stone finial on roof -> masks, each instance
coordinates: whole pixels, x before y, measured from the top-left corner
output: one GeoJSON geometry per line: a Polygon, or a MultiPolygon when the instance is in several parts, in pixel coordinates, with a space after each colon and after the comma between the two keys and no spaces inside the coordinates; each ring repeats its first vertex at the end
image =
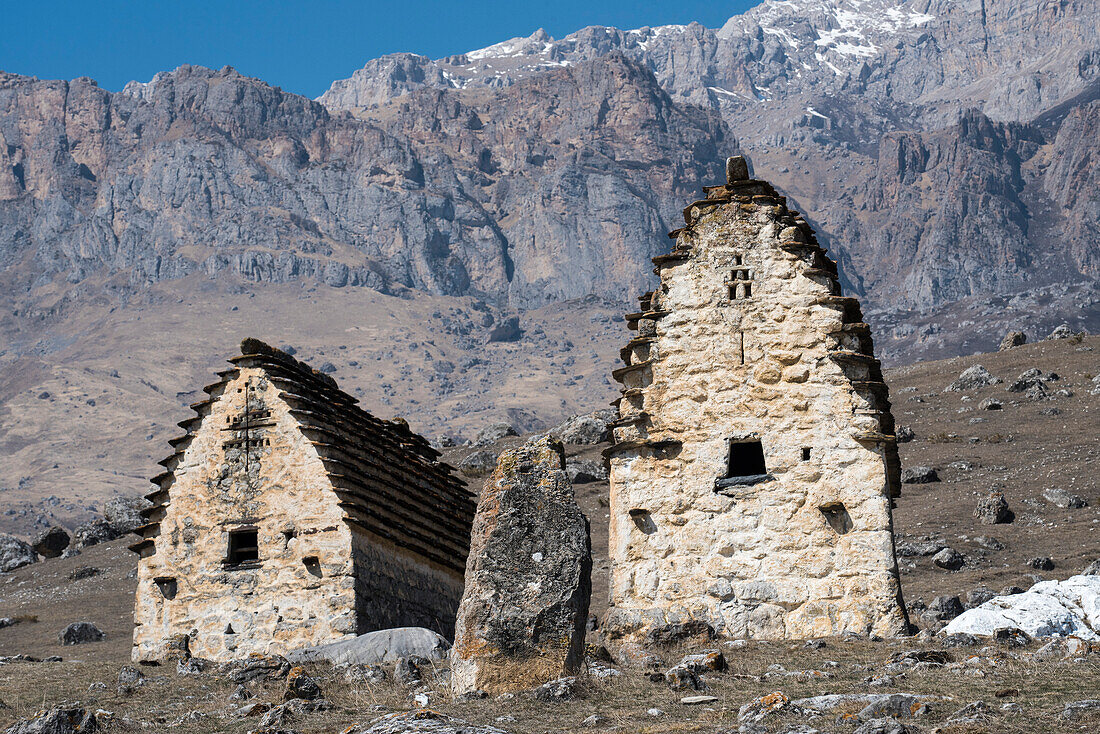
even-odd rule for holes
{"type": "Polygon", "coordinates": [[[737,181],[744,181],[750,178],[748,163],[744,156],[735,156],[726,159],[726,176],[727,184],[732,184],[737,181]]]}

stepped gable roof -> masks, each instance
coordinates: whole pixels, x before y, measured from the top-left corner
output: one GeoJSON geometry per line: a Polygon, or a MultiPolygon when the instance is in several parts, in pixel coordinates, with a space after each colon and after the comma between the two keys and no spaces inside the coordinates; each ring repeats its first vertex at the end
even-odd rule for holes
{"type": "Polygon", "coordinates": [[[197,415],[177,424],[187,432],[169,442],[176,451],[160,463],[166,470],[151,480],[158,488],[146,496],[154,505],[142,512],[148,522],[136,531],[143,539],[129,547],[136,552],[150,554],[175,481],[174,470],[213,404],[242,368],[261,368],[287,404],[300,429],[317,450],[346,515],[344,520],[411,551],[460,572],[464,570],[475,504],[474,497],[449,465],[438,461],[439,453],[421,436],[412,432],[404,420],[380,420],[358,406],[358,400],[339,389],[334,379],[258,339],[245,339],[241,344],[241,355],[228,360],[234,367],[218,373],[219,380],[203,389],[211,397],[191,405],[197,415]]]}

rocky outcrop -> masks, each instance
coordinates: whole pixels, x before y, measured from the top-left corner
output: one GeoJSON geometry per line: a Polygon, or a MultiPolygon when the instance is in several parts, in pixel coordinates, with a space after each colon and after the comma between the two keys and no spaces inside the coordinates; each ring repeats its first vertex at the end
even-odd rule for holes
{"type": "Polygon", "coordinates": [[[0,573],[9,572],[38,561],[38,557],[34,549],[27,543],[13,536],[0,534],[0,573]]]}
{"type": "Polygon", "coordinates": [[[954,618],[943,630],[943,634],[965,633],[988,636],[1003,628],[1017,628],[1033,637],[1067,636],[1071,635],[1087,640],[1100,640],[1100,576],[1080,575],[1061,581],[1044,581],[1036,584],[1024,593],[996,597],[954,618]]]}
{"type": "Polygon", "coordinates": [[[531,688],[576,670],[582,659],[591,588],[591,554],[588,523],[577,504],[564,470],[563,445],[544,436],[517,448],[505,451],[482,493],[474,523],[465,589],[459,608],[454,645],[451,653],[452,691],[456,696],[482,690],[491,694],[531,688]]]}
{"type": "Polygon", "coordinates": [[[423,628],[407,627],[374,631],[353,638],[318,646],[308,647],[289,652],[286,656],[291,663],[302,663],[325,661],[335,665],[370,665],[395,662],[399,659],[415,656],[432,660],[441,660],[446,656],[451,644],[437,632],[423,628]]]}

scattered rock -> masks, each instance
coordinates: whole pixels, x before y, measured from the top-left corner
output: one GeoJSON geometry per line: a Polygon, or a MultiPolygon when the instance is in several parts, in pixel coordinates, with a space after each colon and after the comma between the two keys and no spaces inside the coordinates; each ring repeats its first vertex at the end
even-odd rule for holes
{"type": "Polygon", "coordinates": [[[346,734],[508,734],[503,730],[489,725],[474,725],[430,709],[419,709],[414,711],[393,713],[381,717],[370,722],[366,728],[352,727],[346,734]]]}
{"type": "Polygon", "coordinates": [[[997,351],[1006,351],[1014,347],[1023,345],[1028,341],[1025,333],[1021,331],[1009,331],[1002,340],[997,351]]]}
{"type": "Polygon", "coordinates": [[[484,489],[475,516],[464,591],[457,616],[455,642],[451,652],[451,680],[454,696],[480,688],[492,694],[531,688],[549,675],[575,672],[582,660],[591,585],[591,555],[588,522],[577,504],[564,469],[563,447],[559,441],[543,436],[503,453],[484,489]]]}
{"type": "Polygon", "coordinates": [[[1006,524],[1014,521],[1015,515],[1010,508],[1003,494],[994,490],[987,496],[980,500],[974,512],[974,517],[984,524],[1006,524]]]}
{"type": "Polygon", "coordinates": [[[1100,711],[1100,699],[1086,699],[1065,703],[1062,714],[1063,718],[1070,719],[1074,719],[1086,715],[1093,714],[1100,711]]]}
{"type": "Polygon", "coordinates": [[[683,666],[674,666],[663,674],[665,675],[655,674],[651,677],[658,681],[663,680],[673,690],[681,690],[690,689],[699,690],[705,687],[694,670],[683,666]]]}
{"type": "Polygon", "coordinates": [[[136,667],[131,665],[124,665],[120,670],[118,675],[117,684],[120,689],[125,688],[131,689],[143,684],[145,680],[144,674],[136,667]]]}
{"type": "Polygon", "coordinates": [[[714,703],[718,701],[718,697],[709,695],[695,695],[693,696],[685,696],[680,699],[680,703],[684,705],[699,705],[709,703],[714,703]]]}
{"type": "Polygon", "coordinates": [[[533,694],[536,700],[545,701],[558,701],[571,700],[576,697],[577,685],[577,677],[569,676],[553,680],[539,686],[534,689],[533,694]]]}
{"type": "Polygon", "coordinates": [[[90,566],[82,566],[71,571],[68,575],[68,579],[72,581],[85,579],[93,577],[102,573],[101,569],[90,566]]]}
{"type": "Polygon", "coordinates": [[[298,699],[313,700],[323,697],[319,684],[300,667],[292,667],[288,673],[283,698],[287,700],[298,699]]]}
{"type": "Polygon", "coordinates": [[[345,670],[344,675],[345,682],[353,683],[362,683],[377,684],[382,683],[388,679],[388,675],[382,665],[352,665],[345,670]]]}
{"type": "Polygon", "coordinates": [[[934,555],[946,547],[944,543],[932,541],[899,541],[896,546],[896,552],[898,556],[905,557],[921,557],[934,555]]]}
{"type": "Polygon", "coordinates": [[[425,628],[415,627],[405,627],[370,632],[354,638],[318,646],[304,648],[287,653],[286,658],[293,663],[325,661],[335,665],[368,665],[395,662],[400,658],[418,656],[433,660],[442,660],[450,648],[450,643],[438,633],[425,628]]]}
{"type": "Polygon", "coordinates": [[[321,373],[328,374],[332,374],[337,371],[337,367],[333,363],[329,361],[324,361],[318,369],[321,373]]]}
{"type": "Polygon", "coordinates": [[[497,458],[497,454],[494,450],[485,449],[472,452],[461,461],[458,466],[459,471],[465,476],[473,478],[485,476],[491,473],[496,466],[497,458]]]}
{"type": "Polygon", "coordinates": [[[1045,500],[1059,507],[1066,509],[1080,509],[1088,506],[1087,500],[1079,496],[1060,488],[1051,488],[1043,491],[1042,495],[1045,500]]]}
{"type": "Polygon", "coordinates": [[[419,685],[424,679],[426,669],[434,668],[431,659],[415,655],[397,659],[394,670],[394,678],[397,683],[406,686],[419,685]]]}
{"type": "Polygon", "coordinates": [[[979,638],[973,635],[965,633],[952,633],[944,636],[942,643],[943,647],[947,648],[964,647],[972,647],[977,646],[981,642],[979,638]]]}
{"type": "Polygon", "coordinates": [[[1100,575],[1100,558],[1090,563],[1081,573],[1081,575],[1088,575],[1095,576],[1100,575]]]}
{"type": "Polygon", "coordinates": [[[105,634],[95,625],[89,622],[83,621],[70,624],[59,634],[58,638],[61,645],[73,645],[100,641],[105,638],[105,634]]]}
{"type": "Polygon", "coordinates": [[[935,566],[951,571],[957,571],[965,565],[965,560],[963,556],[952,548],[945,548],[933,556],[932,561],[935,566]]]}
{"type": "Polygon", "coordinates": [[[915,434],[912,428],[906,425],[898,425],[895,430],[895,436],[898,443],[905,443],[913,441],[915,438],[915,434]]]}
{"type": "Polygon", "coordinates": [[[926,466],[905,467],[901,473],[901,481],[906,484],[920,484],[937,482],[941,481],[935,468],[926,466]]]}
{"type": "Polygon", "coordinates": [[[713,640],[716,636],[716,632],[710,624],[702,620],[691,620],[687,622],[651,626],[646,633],[646,644],[650,646],[669,646],[691,640],[713,640]]]}
{"type": "Polygon", "coordinates": [[[978,408],[984,410],[998,411],[1003,409],[1003,403],[999,400],[993,397],[989,397],[984,399],[979,403],[978,408]]]}
{"type": "Polygon", "coordinates": [[[60,556],[70,544],[70,536],[64,529],[58,526],[53,526],[36,534],[32,540],[31,545],[34,551],[45,558],[54,558],[60,556]]]}
{"type": "Polygon", "coordinates": [[[966,593],[965,608],[972,608],[980,605],[992,599],[996,595],[993,591],[986,589],[976,589],[966,593]]]}
{"type": "Polygon", "coordinates": [[[912,727],[905,725],[893,718],[886,717],[871,720],[865,722],[855,729],[854,734],[918,734],[918,730],[912,727]]]}
{"type": "Polygon", "coordinates": [[[1028,559],[1025,563],[1029,566],[1038,570],[1049,571],[1055,569],[1055,564],[1052,558],[1048,557],[1036,557],[1028,559]]]}
{"type": "Polygon", "coordinates": [[[935,619],[943,621],[948,621],[960,615],[964,610],[963,604],[958,596],[951,596],[943,595],[935,597],[923,616],[930,616],[935,619]]]}
{"type": "Polygon", "coordinates": [[[1025,592],[1008,596],[997,596],[981,605],[965,612],[950,622],[944,631],[949,634],[960,632],[988,636],[1003,628],[1017,629],[1031,637],[1067,636],[1072,635],[1091,641],[1100,640],[1100,576],[1077,575],[1063,581],[1046,581],[1038,583],[1025,592]]]}
{"type": "MultiPolygon", "coordinates": [[[[245,683],[261,679],[274,680],[285,678],[289,672],[291,666],[287,659],[278,655],[263,655],[254,653],[245,658],[227,662],[219,666],[219,673],[230,682],[237,683],[245,683]]],[[[204,660],[199,667],[200,673],[206,666],[204,660]]],[[[197,658],[190,658],[191,662],[197,658]]]]}
{"type": "Polygon", "coordinates": [[[963,371],[958,378],[945,388],[943,392],[956,391],[966,391],[980,388],[999,383],[1003,380],[988,372],[981,364],[971,366],[963,371]]]}
{"type": "Polygon", "coordinates": [[[604,409],[587,414],[570,417],[549,431],[550,435],[560,440],[563,444],[582,445],[594,445],[607,441],[610,437],[610,430],[608,424],[617,417],[617,413],[612,409],[604,409]]]}
{"type": "Polygon", "coordinates": [[[10,572],[30,564],[37,562],[38,558],[34,549],[27,543],[10,535],[0,534],[0,572],[10,572]]]}
{"type": "Polygon", "coordinates": [[[792,707],[791,699],[780,690],[775,692],[759,697],[741,706],[738,713],[738,721],[754,723],[759,722],[768,715],[792,707]]]}

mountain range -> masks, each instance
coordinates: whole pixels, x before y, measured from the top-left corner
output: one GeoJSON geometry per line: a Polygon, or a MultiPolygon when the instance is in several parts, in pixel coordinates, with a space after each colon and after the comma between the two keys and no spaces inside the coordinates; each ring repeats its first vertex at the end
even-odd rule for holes
{"type": "Polygon", "coordinates": [[[370,410],[401,414],[418,430],[464,436],[497,419],[532,429],[610,398],[614,391],[603,377],[626,330],[606,320],[651,282],[649,258],[667,250],[682,207],[722,177],[724,157],[741,153],[813,223],[875,329],[879,356],[894,364],[989,349],[1011,327],[1041,336],[1060,323],[1095,332],[1100,324],[1100,9],[1088,0],[769,0],[714,30],[695,24],[623,30],[593,26],[556,40],[543,31],[444,59],[397,53],[373,60],[313,101],[235,72],[186,65],[111,93],[87,78],[59,81],[0,73],[0,449],[0,489],[15,509],[13,528],[42,521],[42,496],[74,518],[109,491],[136,492],[158,454],[144,436],[167,439],[184,403],[243,335],[282,341],[327,362],[370,410]],[[73,435],[94,435],[76,450],[73,435]],[[332,334],[350,337],[335,350],[332,334]]]}

